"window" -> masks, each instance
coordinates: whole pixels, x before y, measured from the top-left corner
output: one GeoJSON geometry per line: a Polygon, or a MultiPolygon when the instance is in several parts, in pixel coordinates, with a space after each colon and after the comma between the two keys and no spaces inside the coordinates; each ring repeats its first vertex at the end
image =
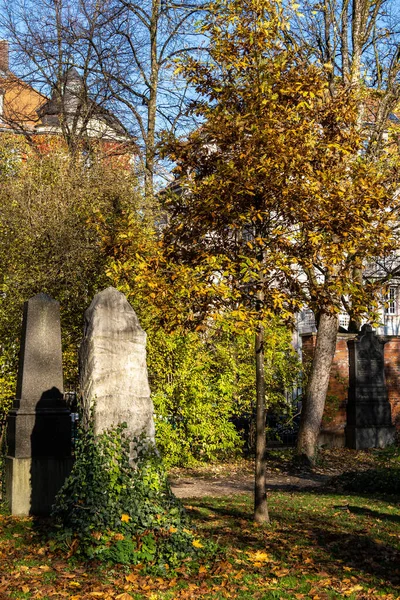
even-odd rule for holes
{"type": "Polygon", "coordinates": [[[393,315],[397,314],[396,305],[397,288],[395,287],[389,287],[388,291],[386,295],[385,310],[385,314],[388,315],[393,315]]]}

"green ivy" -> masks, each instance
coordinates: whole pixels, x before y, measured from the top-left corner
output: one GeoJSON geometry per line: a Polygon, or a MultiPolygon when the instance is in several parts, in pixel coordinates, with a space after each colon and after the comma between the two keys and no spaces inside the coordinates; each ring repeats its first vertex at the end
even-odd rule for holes
{"type": "Polygon", "coordinates": [[[72,472],[57,497],[53,512],[57,525],[56,539],[86,558],[96,558],[100,560],[129,564],[155,565],[161,568],[176,567],[184,559],[204,551],[204,544],[196,539],[185,512],[180,502],[172,493],[160,458],[156,450],[142,439],[132,441],[125,434],[125,425],[118,426],[98,436],[94,436],[93,425],[86,431],[81,430],[76,449],[76,458],[72,472]],[[130,459],[133,443],[134,464],[130,459]]]}

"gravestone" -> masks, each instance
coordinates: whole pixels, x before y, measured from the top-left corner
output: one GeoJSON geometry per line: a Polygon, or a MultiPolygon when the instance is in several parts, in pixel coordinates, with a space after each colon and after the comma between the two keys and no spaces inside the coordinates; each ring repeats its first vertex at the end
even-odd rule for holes
{"type": "Polygon", "coordinates": [[[349,353],[349,383],[347,413],[347,422],[345,430],[346,446],[350,448],[359,449],[378,447],[385,447],[394,442],[395,434],[395,429],[392,424],[391,411],[385,380],[384,365],[384,341],[378,338],[370,325],[364,325],[359,335],[354,339],[348,341],[349,353]]]}
{"type": "Polygon", "coordinates": [[[150,442],[154,443],[153,405],[150,396],[146,359],[146,334],[142,328],[134,311],[123,294],[111,286],[95,296],[90,306],[85,313],[84,337],[80,349],[80,386],[83,406],[84,422],[87,422],[93,408],[94,430],[96,435],[113,426],[125,422],[127,426],[127,433],[131,436],[138,436],[143,433],[150,442]]]}
{"type": "Polygon", "coordinates": [[[72,468],[71,449],[71,427],[70,414],[63,397],[63,384],[60,317],[58,302],[44,294],[38,294],[25,303],[24,310],[16,397],[7,422],[6,495],[13,515],[49,515],[56,495],[72,468]]]}

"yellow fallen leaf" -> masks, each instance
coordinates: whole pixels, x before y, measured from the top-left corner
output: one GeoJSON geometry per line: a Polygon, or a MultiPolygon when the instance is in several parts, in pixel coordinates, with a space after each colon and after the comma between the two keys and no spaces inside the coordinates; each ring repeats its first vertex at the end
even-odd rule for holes
{"type": "Polygon", "coordinates": [[[129,574],[125,576],[126,581],[131,582],[135,582],[137,579],[137,574],[133,573],[129,573],[129,574]]]}
{"type": "Polygon", "coordinates": [[[22,588],[21,588],[23,593],[28,593],[30,590],[29,586],[22,586],[22,588]]]}
{"type": "Polygon", "coordinates": [[[121,519],[122,522],[129,522],[130,520],[130,516],[126,514],[122,514],[121,519]]]}
{"type": "Polygon", "coordinates": [[[129,594],[125,592],[115,596],[116,600],[132,600],[132,596],[129,594]]]}
{"type": "Polygon", "coordinates": [[[267,562],[271,562],[271,559],[269,555],[265,552],[259,551],[254,552],[256,553],[247,553],[249,557],[252,562],[260,562],[258,563],[267,562]]]}
{"type": "Polygon", "coordinates": [[[196,539],[192,541],[192,545],[196,548],[202,548],[204,547],[202,543],[198,540],[196,539]]]}
{"type": "Polygon", "coordinates": [[[169,529],[170,534],[171,533],[174,533],[178,531],[179,530],[175,527],[171,526],[169,529]]]}
{"type": "Polygon", "coordinates": [[[199,574],[203,574],[207,573],[207,568],[205,566],[201,565],[199,569],[199,574]]]}

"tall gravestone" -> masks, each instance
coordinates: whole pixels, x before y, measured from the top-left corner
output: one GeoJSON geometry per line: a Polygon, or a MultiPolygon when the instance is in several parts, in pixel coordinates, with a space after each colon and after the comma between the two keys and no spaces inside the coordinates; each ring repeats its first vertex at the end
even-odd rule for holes
{"type": "Polygon", "coordinates": [[[6,494],[13,515],[49,515],[56,495],[72,468],[71,449],[71,425],[70,414],[63,397],[63,384],[60,315],[58,302],[44,294],[38,294],[25,303],[24,310],[16,398],[7,422],[6,494]]]}
{"type": "Polygon", "coordinates": [[[364,325],[359,335],[354,339],[348,341],[349,353],[349,383],[347,413],[347,422],[345,430],[346,440],[346,447],[360,449],[375,447],[385,447],[394,442],[395,434],[395,429],[392,424],[391,411],[385,380],[384,367],[384,341],[380,340],[370,325],[364,325]]]}
{"type": "Polygon", "coordinates": [[[146,359],[146,334],[142,328],[134,311],[123,294],[111,286],[95,296],[90,306],[85,313],[85,321],[84,336],[80,351],[80,378],[84,417],[87,421],[93,408],[94,432],[98,434],[114,425],[125,422],[130,436],[138,436],[143,433],[150,441],[154,442],[153,404],[150,398],[146,359]]]}

